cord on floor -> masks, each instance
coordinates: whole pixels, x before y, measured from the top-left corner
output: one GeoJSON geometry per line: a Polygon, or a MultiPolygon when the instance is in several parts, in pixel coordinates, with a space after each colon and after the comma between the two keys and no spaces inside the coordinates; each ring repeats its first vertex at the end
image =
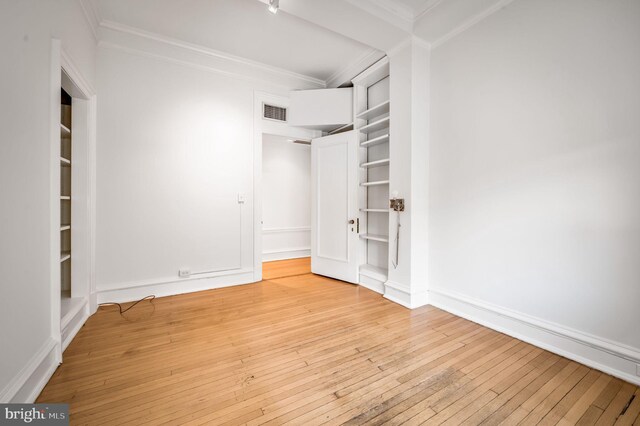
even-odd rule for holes
{"type": "Polygon", "coordinates": [[[114,306],[114,305],[118,306],[120,315],[122,316],[125,313],[131,309],[139,303],[145,300],[149,300],[152,304],[153,299],[155,299],[156,295],[151,295],[147,296],[143,297],[145,298],[140,299],[135,302],[130,306],[124,310],[122,304],[115,302],[108,302],[99,304],[98,306],[114,306]]]}

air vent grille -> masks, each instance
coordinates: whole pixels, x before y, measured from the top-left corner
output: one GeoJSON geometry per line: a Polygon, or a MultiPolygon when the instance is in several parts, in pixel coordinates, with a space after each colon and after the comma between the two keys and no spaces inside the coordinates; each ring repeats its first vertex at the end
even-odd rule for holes
{"type": "Polygon", "coordinates": [[[285,122],[287,121],[287,109],[282,107],[275,106],[266,104],[263,104],[263,118],[273,120],[285,122]]]}

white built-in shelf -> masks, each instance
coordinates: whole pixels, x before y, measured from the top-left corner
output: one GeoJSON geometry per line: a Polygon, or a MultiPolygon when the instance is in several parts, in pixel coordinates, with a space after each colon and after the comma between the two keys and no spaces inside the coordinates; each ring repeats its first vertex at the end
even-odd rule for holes
{"type": "Polygon", "coordinates": [[[386,281],[388,274],[388,270],[385,268],[375,266],[368,264],[361,264],[359,270],[360,274],[379,281],[386,281]]]}
{"type": "Polygon", "coordinates": [[[69,196],[61,196],[60,199],[63,200],[69,200],[72,198],[69,196]]]}
{"type": "Polygon", "coordinates": [[[365,168],[371,168],[389,165],[390,159],[386,158],[388,159],[383,159],[362,163],[361,162],[360,167],[365,168]]]}
{"type": "Polygon", "coordinates": [[[60,134],[61,138],[67,138],[71,136],[71,130],[63,124],[61,122],[60,127],[60,134]]]}
{"type": "Polygon", "coordinates": [[[360,143],[360,146],[366,148],[384,143],[388,142],[389,140],[389,134],[386,134],[360,143]]]}
{"type": "Polygon", "coordinates": [[[61,292],[61,305],[60,309],[61,319],[61,328],[63,329],[67,327],[71,321],[82,309],[87,303],[85,298],[79,297],[72,298],[70,290],[65,290],[61,292]]]}
{"type": "Polygon", "coordinates": [[[71,253],[69,252],[62,252],[61,255],[60,261],[61,263],[66,261],[70,259],[71,257],[71,253]]]}
{"type": "Polygon", "coordinates": [[[385,117],[385,118],[375,121],[360,128],[359,131],[363,133],[368,134],[376,131],[385,129],[389,127],[390,118],[389,117],[385,117]]]}
{"type": "Polygon", "coordinates": [[[362,212],[371,213],[384,213],[388,214],[389,213],[389,209],[383,209],[367,208],[363,208],[359,210],[362,212]]]}
{"type": "Polygon", "coordinates": [[[335,129],[330,131],[329,134],[331,134],[331,135],[347,131],[352,130],[353,130],[354,123],[350,123],[339,127],[335,129]]]}
{"type": "Polygon", "coordinates": [[[390,108],[390,101],[388,100],[384,102],[366,110],[356,116],[355,118],[368,120],[389,112],[390,108]]]}
{"type": "Polygon", "coordinates": [[[389,239],[388,236],[383,235],[369,234],[360,234],[360,238],[362,238],[366,240],[376,241],[381,242],[388,243],[389,239]]]}
{"type": "Polygon", "coordinates": [[[70,160],[63,157],[60,157],[60,165],[63,167],[69,167],[71,165],[71,161],[70,160]]]}
{"type": "Polygon", "coordinates": [[[381,181],[365,182],[364,182],[359,185],[367,187],[372,186],[376,186],[387,185],[389,184],[389,180],[385,180],[381,181]]]}
{"type": "Polygon", "coordinates": [[[70,230],[71,226],[69,225],[61,225],[60,231],[65,231],[70,230]]]}

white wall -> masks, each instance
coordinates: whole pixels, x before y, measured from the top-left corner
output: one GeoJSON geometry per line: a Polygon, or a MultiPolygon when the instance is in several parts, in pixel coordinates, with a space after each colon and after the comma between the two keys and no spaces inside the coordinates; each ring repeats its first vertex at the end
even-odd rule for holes
{"type": "Polygon", "coordinates": [[[311,204],[310,191],[311,150],[309,145],[299,144],[291,142],[285,137],[266,134],[263,136],[262,165],[262,176],[263,260],[268,261],[310,256],[310,228],[311,204]]]}
{"type": "Polygon", "coordinates": [[[98,50],[98,86],[97,215],[96,279],[99,300],[130,300],[149,294],[164,295],[253,281],[253,146],[254,90],[286,95],[291,87],[276,86],[245,78],[234,78],[209,68],[109,45],[98,50]],[[187,268],[197,274],[186,280],[178,278],[179,268],[187,268]],[[246,200],[242,203],[237,202],[239,193],[246,200]]]}
{"type": "MultiPolygon", "coordinates": [[[[518,0],[432,52],[431,101],[429,266],[430,291],[475,301],[568,331],[621,352],[640,354],[640,309],[640,88],[640,2],[633,0],[566,0],[518,0]]],[[[623,373],[635,376],[630,364],[623,373]]]]}
{"type": "Polygon", "coordinates": [[[95,42],[78,2],[73,0],[45,2],[34,0],[5,1],[0,2],[0,49],[3,55],[0,70],[0,89],[5,99],[0,110],[3,133],[0,154],[0,196],[3,201],[0,210],[0,221],[3,225],[0,240],[0,266],[2,281],[0,293],[0,340],[2,347],[0,358],[0,402],[16,397],[20,400],[28,390],[19,389],[37,365],[36,359],[51,342],[50,275],[50,170],[51,38],[57,38],[90,85],[94,82],[95,42]]]}

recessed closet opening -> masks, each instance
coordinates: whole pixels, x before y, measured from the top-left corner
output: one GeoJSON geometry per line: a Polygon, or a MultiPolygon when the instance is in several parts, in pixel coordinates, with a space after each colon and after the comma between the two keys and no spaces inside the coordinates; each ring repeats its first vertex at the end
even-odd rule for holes
{"type": "MultiPolygon", "coordinates": [[[[311,227],[311,151],[310,140],[264,133],[262,137],[262,262],[290,260],[291,270],[304,269],[308,272],[309,266],[311,227]]],[[[270,273],[267,268],[263,268],[264,279],[269,279],[270,273]]]]}
{"type": "MultiPolygon", "coordinates": [[[[93,272],[93,196],[94,174],[95,96],[64,52],[59,52],[60,63],[52,64],[53,81],[56,86],[54,98],[58,98],[52,106],[56,123],[51,149],[52,181],[52,199],[57,200],[57,206],[52,207],[52,242],[54,271],[52,285],[52,320],[57,323],[52,330],[55,337],[58,333],[63,352],[91,312],[90,300],[93,272]]],[[[54,56],[57,47],[54,43],[54,56]]]]}

